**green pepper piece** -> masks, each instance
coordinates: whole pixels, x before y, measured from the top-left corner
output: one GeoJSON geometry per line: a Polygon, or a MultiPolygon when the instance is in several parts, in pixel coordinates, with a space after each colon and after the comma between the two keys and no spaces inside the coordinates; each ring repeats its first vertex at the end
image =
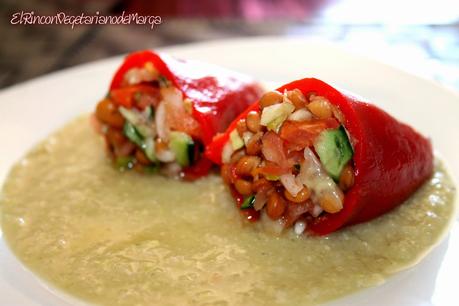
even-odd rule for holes
{"type": "Polygon", "coordinates": [[[243,202],[240,208],[241,209],[247,209],[253,207],[255,200],[255,195],[251,195],[251,196],[246,197],[243,202]]]}

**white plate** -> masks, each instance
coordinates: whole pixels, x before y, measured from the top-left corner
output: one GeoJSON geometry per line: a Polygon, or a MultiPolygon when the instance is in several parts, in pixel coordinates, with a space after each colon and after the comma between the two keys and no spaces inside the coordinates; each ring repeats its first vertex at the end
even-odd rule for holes
{"type": "MultiPolygon", "coordinates": [[[[346,52],[328,44],[298,39],[261,38],[232,40],[167,48],[160,50],[182,58],[196,59],[217,64],[249,74],[261,80],[273,81],[278,84],[307,76],[315,76],[365,97],[432,138],[436,148],[446,160],[456,180],[459,172],[459,144],[456,139],[459,134],[459,96],[430,81],[424,80],[386,65],[346,52]]],[[[0,185],[14,162],[42,138],[78,114],[91,111],[100,97],[106,93],[111,76],[121,61],[119,57],[81,66],[52,74],[5,90],[0,93],[0,185]]],[[[459,228],[457,220],[448,237],[416,266],[389,279],[384,285],[362,291],[334,302],[330,305],[454,305],[459,270],[459,228]]],[[[51,289],[25,269],[10,252],[1,238],[0,243],[0,305],[66,305],[79,302],[51,289]]]]}

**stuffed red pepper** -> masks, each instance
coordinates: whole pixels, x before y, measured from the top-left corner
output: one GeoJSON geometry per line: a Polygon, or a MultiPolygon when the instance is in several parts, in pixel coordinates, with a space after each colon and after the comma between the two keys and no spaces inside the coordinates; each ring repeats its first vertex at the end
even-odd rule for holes
{"type": "Polygon", "coordinates": [[[142,172],[159,171],[166,175],[183,177],[187,179],[194,179],[206,174],[212,163],[203,156],[203,150],[210,142],[215,134],[224,130],[233,119],[251,103],[259,98],[261,91],[260,86],[246,76],[217,67],[191,61],[181,61],[168,56],[147,51],[140,51],[129,55],[113,77],[107,96],[98,103],[95,113],[95,117],[106,140],[108,149],[116,165],[121,169],[136,169],[142,172]]]}
{"type": "Polygon", "coordinates": [[[400,122],[379,108],[340,91],[317,79],[307,78],[284,85],[274,91],[265,93],[259,101],[251,106],[232,123],[226,132],[215,137],[213,143],[207,148],[206,155],[221,166],[221,174],[225,183],[229,185],[238,207],[249,220],[256,221],[261,216],[264,222],[282,229],[292,227],[297,234],[307,231],[322,235],[328,234],[345,226],[370,220],[390,210],[403,202],[430,176],[433,170],[433,155],[431,142],[407,125],[400,122]]]}

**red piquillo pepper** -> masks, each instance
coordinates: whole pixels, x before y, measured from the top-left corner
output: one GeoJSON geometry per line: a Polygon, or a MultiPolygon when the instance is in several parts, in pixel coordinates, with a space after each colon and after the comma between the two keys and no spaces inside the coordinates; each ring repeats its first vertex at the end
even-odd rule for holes
{"type": "MultiPolygon", "coordinates": [[[[402,203],[422,184],[429,178],[433,170],[433,154],[431,142],[409,126],[400,122],[381,109],[360,99],[338,90],[320,80],[312,78],[306,78],[289,83],[277,89],[280,93],[297,89],[306,96],[312,93],[317,96],[324,97],[342,114],[341,123],[346,131],[353,150],[352,162],[354,171],[354,178],[353,185],[345,192],[342,209],[335,213],[324,212],[315,217],[307,217],[307,227],[310,232],[321,235],[326,235],[348,225],[352,225],[370,220],[387,212],[402,203]]],[[[262,112],[258,101],[241,114],[229,127],[225,133],[217,135],[211,145],[207,147],[206,156],[215,163],[222,164],[222,155],[225,145],[229,140],[231,131],[235,130],[239,121],[246,118],[250,111],[262,112]]],[[[288,146],[284,138],[284,145],[288,146]]],[[[280,133],[282,139],[282,129],[280,133]]]]}
{"type": "MultiPolygon", "coordinates": [[[[188,102],[188,110],[186,117],[168,109],[167,120],[173,120],[167,124],[172,125],[171,129],[186,133],[199,143],[200,147],[204,147],[209,144],[216,133],[224,130],[233,119],[251,103],[260,97],[261,87],[250,78],[241,74],[215,66],[194,61],[187,61],[176,59],[167,55],[146,51],[140,51],[128,55],[112,79],[108,100],[116,108],[132,109],[142,111],[146,105],[153,108],[154,115],[158,113],[156,109],[163,98],[160,94],[162,85],[151,74],[147,80],[141,78],[148,70],[153,71],[155,76],[166,81],[168,85],[177,89],[182,93],[182,101],[188,102]],[[129,81],[128,75],[136,74],[134,78],[141,79],[138,81],[129,81]],[[138,97],[143,95],[149,97],[138,103],[138,97]]],[[[202,155],[198,159],[184,167],[181,172],[185,179],[195,179],[208,173],[212,163],[202,155]]],[[[104,120],[103,107],[100,117],[96,111],[96,117],[103,123],[117,122],[121,120],[104,120]]],[[[123,132],[117,123],[118,131],[123,132]]],[[[149,162],[146,158],[139,159],[149,162]]]]}
{"type": "Polygon", "coordinates": [[[151,51],[140,51],[131,54],[126,57],[124,62],[114,75],[110,87],[110,91],[123,87],[123,79],[126,72],[133,68],[141,68],[146,62],[151,62],[158,71],[162,75],[172,82],[174,86],[181,90],[185,97],[192,100],[192,116],[200,123],[202,140],[205,145],[209,144],[216,133],[223,131],[236,116],[261,95],[261,87],[248,76],[216,66],[204,63],[193,61],[180,60],[164,54],[158,54],[151,51]]]}

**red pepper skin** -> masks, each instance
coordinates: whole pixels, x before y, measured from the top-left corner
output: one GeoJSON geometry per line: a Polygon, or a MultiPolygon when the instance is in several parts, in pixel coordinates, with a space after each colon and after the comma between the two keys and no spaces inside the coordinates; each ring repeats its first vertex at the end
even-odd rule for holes
{"type": "Polygon", "coordinates": [[[258,101],[251,105],[236,118],[228,127],[225,133],[219,133],[215,135],[211,144],[206,147],[205,156],[213,162],[218,165],[222,165],[222,160],[221,160],[223,148],[229,139],[229,134],[235,129],[237,124],[240,119],[245,119],[250,111],[259,111],[260,109],[258,101]]]}
{"type": "MultiPolygon", "coordinates": [[[[344,94],[331,86],[317,79],[307,78],[289,83],[279,88],[280,92],[297,88],[305,94],[312,91],[319,95],[324,96],[341,111],[345,119],[344,125],[350,136],[350,140],[354,149],[354,157],[355,177],[354,186],[346,193],[343,208],[340,212],[333,214],[325,214],[315,219],[307,228],[312,232],[319,235],[327,235],[345,226],[368,221],[385,213],[402,203],[431,176],[433,169],[433,152],[431,142],[409,126],[400,122],[382,110],[371,104],[366,103],[348,94],[344,94]]],[[[206,153],[209,159],[221,164],[221,154],[223,146],[228,139],[230,133],[236,126],[234,121],[226,133],[216,137],[214,143],[209,146],[206,153]]],[[[259,110],[258,103],[251,106],[251,110],[259,110]]],[[[246,117],[247,111],[240,115],[246,117]]]]}
{"type": "Polygon", "coordinates": [[[244,75],[215,66],[199,62],[179,60],[163,54],[159,54],[146,50],[133,53],[127,56],[113,78],[110,86],[110,90],[121,88],[123,84],[123,79],[126,72],[132,68],[142,68],[146,62],[152,62],[156,69],[169,80],[188,98],[192,100],[192,116],[199,122],[201,129],[201,140],[205,146],[209,144],[216,133],[224,131],[232,120],[249,105],[260,97],[262,90],[260,86],[251,79],[244,75]]]}

